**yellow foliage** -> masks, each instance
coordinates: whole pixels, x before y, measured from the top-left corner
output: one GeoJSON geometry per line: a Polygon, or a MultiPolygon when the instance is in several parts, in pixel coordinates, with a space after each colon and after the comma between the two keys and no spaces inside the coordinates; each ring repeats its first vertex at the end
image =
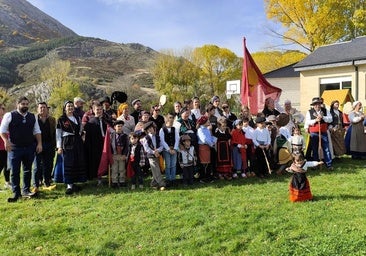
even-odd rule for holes
{"type": "Polygon", "coordinates": [[[268,18],[276,22],[281,23],[285,31],[281,33],[273,31],[277,36],[279,35],[285,40],[283,41],[297,44],[311,52],[320,46],[333,43],[337,41],[347,40],[354,37],[365,34],[365,18],[366,0],[360,0],[359,1],[349,0],[265,0],[265,7],[268,18]]]}
{"type": "Polygon", "coordinates": [[[264,52],[257,52],[252,54],[252,56],[255,62],[262,73],[266,73],[277,69],[297,62],[305,58],[306,54],[299,51],[287,51],[283,52],[279,51],[266,51],[264,52]]]}

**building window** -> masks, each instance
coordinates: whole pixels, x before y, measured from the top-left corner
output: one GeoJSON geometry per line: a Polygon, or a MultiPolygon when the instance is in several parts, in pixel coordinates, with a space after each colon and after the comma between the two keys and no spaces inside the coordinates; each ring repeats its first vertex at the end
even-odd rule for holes
{"type": "Polygon", "coordinates": [[[352,89],[352,77],[350,76],[347,76],[343,77],[325,78],[321,78],[320,81],[320,94],[321,96],[324,91],[324,90],[328,90],[347,89],[352,89]]]}

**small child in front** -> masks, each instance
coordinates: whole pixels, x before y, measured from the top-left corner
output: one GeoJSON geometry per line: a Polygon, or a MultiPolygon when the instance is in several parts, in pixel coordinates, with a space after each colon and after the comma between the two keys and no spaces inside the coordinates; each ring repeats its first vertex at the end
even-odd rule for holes
{"type": "Polygon", "coordinates": [[[313,198],[310,188],[309,182],[306,176],[307,169],[310,167],[314,167],[324,163],[321,161],[306,161],[302,153],[298,153],[293,155],[293,164],[285,170],[293,174],[289,186],[290,195],[289,197],[291,202],[305,201],[312,200],[313,198]]]}
{"type": "Polygon", "coordinates": [[[142,167],[145,166],[145,153],[143,147],[140,142],[139,140],[140,138],[138,134],[134,132],[130,132],[129,137],[130,143],[129,148],[127,170],[128,175],[131,177],[131,190],[135,190],[137,184],[142,190],[143,186],[143,174],[142,167]]]}
{"type": "Polygon", "coordinates": [[[257,174],[260,178],[264,178],[267,174],[271,172],[271,170],[269,164],[268,155],[268,151],[271,145],[271,141],[270,134],[265,124],[266,119],[264,117],[260,116],[256,118],[256,123],[257,127],[254,131],[253,138],[253,143],[255,147],[256,161],[256,170],[257,174]]]}
{"type": "Polygon", "coordinates": [[[197,162],[197,158],[195,150],[193,146],[191,146],[191,139],[189,135],[182,135],[181,140],[180,138],[181,144],[179,150],[178,160],[183,172],[183,184],[187,185],[191,185],[193,184],[193,180],[194,168],[197,162]]]}
{"type": "Polygon", "coordinates": [[[243,177],[241,178],[246,178],[246,176],[245,172],[247,168],[247,154],[246,149],[247,149],[245,133],[243,130],[243,121],[239,119],[238,119],[234,121],[233,125],[233,129],[231,133],[232,138],[231,141],[232,146],[233,166],[234,169],[233,178],[238,178],[238,176],[243,177]]]}
{"type": "Polygon", "coordinates": [[[294,124],[296,125],[292,128],[292,135],[290,139],[289,140],[291,144],[293,154],[294,153],[299,153],[304,154],[305,145],[305,141],[303,136],[301,133],[301,129],[298,124],[294,124]]]}
{"type": "Polygon", "coordinates": [[[200,117],[197,121],[197,127],[198,125],[197,134],[199,147],[199,151],[198,153],[200,162],[202,166],[201,180],[200,181],[201,183],[212,182],[214,181],[213,174],[212,165],[212,161],[215,161],[215,159],[211,159],[211,148],[214,148],[217,141],[217,138],[211,135],[209,128],[210,124],[208,117],[204,115],[200,117]]]}
{"type": "Polygon", "coordinates": [[[124,122],[121,120],[116,120],[113,124],[114,130],[112,130],[110,135],[111,139],[111,145],[113,157],[113,163],[111,167],[111,171],[112,187],[116,188],[119,186],[126,187],[126,159],[128,152],[128,136],[123,132],[123,128],[124,122]]]}
{"type": "Polygon", "coordinates": [[[159,164],[159,158],[163,150],[163,146],[161,144],[160,136],[156,132],[156,126],[154,122],[150,121],[145,123],[143,128],[146,134],[146,135],[142,140],[142,144],[146,153],[150,166],[153,178],[150,185],[154,188],[160,189],[161,191],[165,190],[166,184],[163,178],[159,164]]]}

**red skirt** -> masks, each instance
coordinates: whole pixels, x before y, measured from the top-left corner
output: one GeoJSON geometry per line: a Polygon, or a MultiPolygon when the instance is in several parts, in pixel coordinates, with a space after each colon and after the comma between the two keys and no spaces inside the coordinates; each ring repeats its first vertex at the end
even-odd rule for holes
{"type": "Polygon", "coordinates": [[[200,163],[205,164],[211,163],[211,151],[209,146],[204,144],[205,145],[199,145],[199,155],[200,163]]]}
{"type": "Polygon", "coordinates": [[[295,202],[303,201],[312,200],[313,198],[310,188],[310,185],[305,173],[294,173],[291,179],[289,187],[290,194],[289,199],[290,197],[290,201],[295,202]]]}

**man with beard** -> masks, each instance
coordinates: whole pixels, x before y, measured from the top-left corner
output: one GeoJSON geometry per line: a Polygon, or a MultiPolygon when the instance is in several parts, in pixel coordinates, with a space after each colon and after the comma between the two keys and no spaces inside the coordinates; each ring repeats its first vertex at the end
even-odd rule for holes
{"type": "Polygon", "coordinates": [[[17,109],[11,112],[5,114],[0,127],[0,134],[2,139],[4,140],[5,148],[8,152],[8,156],[12,172],[11,175],[12,189],[14,194],[12,198],[8,198],[8,202],[16,202],[23,194],[23,197],[30,197],[34,195],[30,190],[32,164],[34,159],[35,153],[39,153],[42,152],[42,146],[41,131],[37,119],[34,114],[28,112],[29,101],[25,96],[18,98],[17,105],[17,109]],[[20,188],[20,173],[21,163],[23,166],[23,189],[22,194],[20,188]]]}
{"type": "Polygon", "coordinates": [[[142,105],[140,100],[138,99],[136,99],[132,101],[131,105],[133,106],[134,110],[131,114],[131,115],[134,119],[135,120],[135,124],[136,124],[141,120],[139,120],[141,116],[142,109],[142,105]]]}

